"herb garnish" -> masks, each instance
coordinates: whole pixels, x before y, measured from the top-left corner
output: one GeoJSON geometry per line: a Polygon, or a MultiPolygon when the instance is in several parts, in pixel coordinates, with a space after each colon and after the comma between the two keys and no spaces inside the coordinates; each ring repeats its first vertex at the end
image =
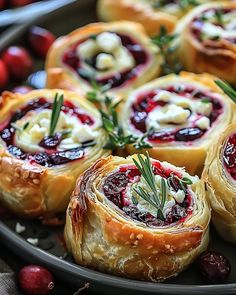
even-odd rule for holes
{"type": "Polygon", "coordinates": [[[56,93],[53,104],[52,109],[51,118],[50,123],[49,136],[53,136],[55,132],[56,127],[59,119],[60,114],[64,99],[64,95],[63,94],[59,96],[59,95],[60,94],[56,93]]]}
{"type": "MultiPolygon", "coordinates": [[[[198,1],[194,0],[177,0],[177,4],[178,4],[180,8],[185,10],[186,9],[190,7],[188,6],[195,6],[199,4],[198,1]]],[[[159,8],[163,7],[167,5],[169,5],[169,3],[165,0],[159,0],[158,2],[153,4],[153,8],[159,8]]]]}
{"type": "Polygon", "coordinates": [[[218,24],[223,25],[224,21],[223,23],[223,11],[220,9],[216,9],[215,12],[215,17],[218,23],[218,24]]]}
{"type": "Polygon", "coordinates": [[[228,83],[221,80],[215,80],[215,82],[223,91],[235,104],[236,102],[236,92],[228,83]]]}
{"type": "Polygon", "coordinates": [[[177,47],[173,45],[173,43],[177,37],[177,34],[169,34],[164,26],[161,26],[159,35],[156,36],[152,38],[152,42],[159,47],[161,56],[163,57],[163,62],[161,66],[162,68],[163,74],[178,73],[182,70],[182,66],[178,60],[172,54],[176,51],[177,47]]]}
{"type": "Polygon", "coordinates": [[[153,167],[148,153],[147,154],[147,151],[145,156],[140,156],[142,155],[138,154],[138,158],[139,162],[135,159],[133,159],[133,161],[136,166],[145,180],[147,184],[151,190],[151,194],[150,192],[146,192],[141,186],[137,186],[137,188],[133,188],[134,191],[143,199],[151,205],[157,209],[157,218],[164,220],[164,215],[163,211],[164,207],[167,197],[167,186],[166,182],[163,177],[161,180],[161,189],[159,193],[159,189],[156,184],[155,180],[155,176],[153,171],[153,167]]]}
{"type": "Polygon", "coordinates": [[[110,89],[110,84],[102,85],[99,84],[95,81],[91,81],[92,90],[87,93],[87,99],[94,103],[99,103],[100,107],[99,111],[101,115],[102,122],[102,126],[106,132],[108,136],[108,140],[103,149],[110,149],[114,150],[118,148],[124,149],[126,145],[131,144],[135,147],[135,149],[150,148],[153,146],[145,140],[154,131],[151,129],[140,137],[132,135],[128,135],[126,136],[124,131],[122,127],[119,122],[118,118],[117,109],[121,101],[115,102],[113,104],[113,97],[106,92],[110,89]]]}
{"type": "Polygon", "coordinates": [[[186,189],[186,185],[190,185],[193,184],[192,180],[186,177],[180,178],[176,175],[173,173],[172,172],[167,180],[167,182],[170,187],[172,186],[171,183],[173,184],[175,183],[175,179],[177,179],[179,184],[181,188],[185,193],[186,189]]]}

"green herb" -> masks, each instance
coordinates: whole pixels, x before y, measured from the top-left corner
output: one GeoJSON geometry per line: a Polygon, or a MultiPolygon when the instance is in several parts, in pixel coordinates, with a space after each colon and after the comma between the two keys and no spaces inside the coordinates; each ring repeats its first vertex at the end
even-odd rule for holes
{"type": "Polygon", "coordinates": [[[150,128],[149,130],[140,137],[137,137],[136,141],[133,146],[136,148],[134,149],[140,150],[138,149],[148,148],[152,148],[152,144],[151,144],[145,140],[150,136],[150,135],[154,133],[154,128],[150,128]]]}
{"type": "Polygon", "coordinates": [[[215,80],[215,82],[223,91],[235,104],[236,102],[236,92],[228,83],[221,80],[215,80]]]}
{"type": "Polygon", "coordinates": [[[26,122],[23,126],[23,130],[26,130],[29,125],[29,122],[26,122]]]}
{"type": "Polygon", "coordinates": [[[171,182],[174,183],[176,178],[180,186],[183,191],[186,191],[186,186],[189,185],[193,184],[192,180],[186,177],[180,178],[176,175],[172,173],[171,173],[169,178],[167,180],[168,185],[171,187],[171,182]]]}
{"type": "Polygon", "coordinates": [[[161,66],[162,68],[163,74],[175,73],[179,73],[182,69],[182,65],[180,63],[172,54],[176,51],[177,47],[173,45],[173,43],[177,37],[177,35],[175,34],[168,34],[166,29],[163,25],[160,29],[160,34],[152,38],[152,42],[159,47],[161,56],[162,56],[163,60],[163,62],[161,66]]]}
{"type": "Polygon", "coordinates": [[[202,98],[201,101],[203,103],[210,103],[212,101],[210,99],[206,97],[207,98],[202,98]]]}
{"type": "Polygon", "coordinates": [[[68,129],[70,130],[64,130],[60,132],[60,133],[62,137],[63,138],[64,138],[71,134],[72,130],[68,129]]]}
{"type": "Polygon", "coordinates": [[[98,36],[94,34],[94,35],[89,36],[89,39],[91,39],[95,41],[97,37],[98,36]]]}
{"type": "Polygon", "coordinates": [[[216,9],[215,12],[215,17],[218,23],[218,24],[223,25],[224,21],[223,23],[223,11],[220,9],[216,9]]]}
{"type": "Polygon", "coordinates": [[[151,193],[145,191],[141,186],[137,186],[137,188],[133,188],[134,191],[143,199],[151,205],[157,209],[157,218],[164,220],[164,215],[163,211],[164,207],[167,197],[167,186],[165,181],[162,177],[161,184],[161,191],[159,194],[159,189],[156,184],[155,179],[155,177],[149,155],[147,151],[145,156],[140,156],[142,155],[138,154],[138,158],[139,162],[135,159],[133,159],[133,161],[136,166],[145,180],[151,191],[151,193]]]}
{"type": "Polygon", "coordinates": [[[126,135],[122,127],[119,122],[118,118],[117,109],[121,101],[113,103],[113,97],[112,97],[106,93],[110,89],[110,85],[101,85],[94,81],[91,81],[92,90],[87,93],[87,97],[91,102],[100,104],[100,109],[99,111],[101,115],[102,122],[102,126],[106,132],[108,136],[108,140],[106,144],[105,144],[103,148],[106,149],[116,150],[117,148],[124,149],[128,144],[132,144],[137,149],[147,148],[151,148],[153,146],[144,140],[149,136],[149,133],[146,133],[141,137],[130,135],[126,135]]]}
{"type": "Polygon", "coordinates": [[[64,96],[62,95],[59,96],[58,93],[56,93],[53,104],[52,109],[50,124],[49,136],[53,136],[55,132],[56,127],[59,119],[60,114],[64,99],[64,96]]]}
{"type": "Polygon", "coordinates": [[[135,196],[132,195],[132,202],[134,205],[138,205],[138,201],[135,196]]]}
{"type": "MultiPolygon", "coordinates": [[[[190,7],[191,6],[195,6],[199,4],[199,2],[195,0],[177,0],[176,4],[177,3],[178,4],[180,8],[184,10],[190,7]]],[[[160,8],[170,4],[165,0],[160,0],[155,3],[153,3],[152,7],[155,8],[160,8]]]]}

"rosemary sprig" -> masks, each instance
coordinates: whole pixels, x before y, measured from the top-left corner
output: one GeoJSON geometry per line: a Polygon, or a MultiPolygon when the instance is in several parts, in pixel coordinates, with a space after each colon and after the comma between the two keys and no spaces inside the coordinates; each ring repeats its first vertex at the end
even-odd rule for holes
{"type": "Polygon", "coordinates": [[[219,23],[217,24],[223,25],[224,21],[223,20],[223,11],[220,9],[216,9],[215,11],[215,15],[216,21],[219,23]]]}
{"type": "Polygon", "coordinates": [[[91,81],[92,90],[87,93],[87,99],[94,103],[100,103],[100,108],[99,113],[100,111],[102,121],[102,125],[108,136],[108,142],[104,145],[103,149],[109,149],[114,150],[118,148],[124,149],[126,145],[131,144],[137,149],[147,148],[151,148],[153,146],[145,140],[150,134],[151,130],[147,132],[140,137],[131,135],[126,135],[118,119],[117,108],[121,101],[115,102],[113,104],[113,98],[106,92],[110,90],[110,85],[101,85],[94,81],[91,81]]]}
{"type": "Polygon", "coordinates": [[[161,182],[161,189],[160,194],[155,181],[155,177],[149,155],[146,151],[146,155],[144,157],[139,154],[138,155],[138,161],[134,158],[133,161],[136,166],[145,180],[147,184],[151,190],[151,193],[145,191],[142,187],[138,186],[137,188],[133,188],[136,193],[143,199],[151,205],[157,209],[157,218],[164,220],[164,215],[163,211],[164,207],[167,197],[167,186],[166,182],[162,177],[161,182]]]}
{"type": "Polygon", "coordinates": [[[160,29],[160,34],[152,38],[152,43],[158,46],[160,50],[160,53],[163,58],[163,62],[161,66],[163,74],[178,73],[182,70],[182,66],[179,61],[173,54],[176,50],[177,48],[173,43],[177,37],[177,34],[169,34],[164,26],[163,25],[160,29]]]}
{"type": "Polygon", "coordinates": [[[175,184],[175,179],[177,179],[179,185],[184,192],[185,192],[187,187],[185,186],[193,184],[192,180],[186,177],[180,178],[176,175],[172,173],[171,173],[167,180],[167,182],[170,187],[174,184],[175,184]]]}
{"type": "MultiPolygon", "coordinates": [[[[190,7],[191,6],[195,6],[199,4],[199,2],[195,0],[177,0],[177,4],[178,4],[180,8],[184,10],[190,7]]],[[[158,2],[153,4],[153,8],[160,8],[165,6],[169,4],[168,3],[166,0],[159,0],[158,2]]]]}
{"type": "Polygon", "coordinates": [[[215,82],[223,91],[235,104],[236,102],[236,92],[228,83],[221,80],[215,80],[215,82]]]}
{"type": "Polygon", "coordinates": [[[64,96],[62,95],[59,96],[57,92],[54,99],[53,107],[52,105],[52,110],[50,122],[49,136],[53,136],[55,132],[56,127],[60,116],[60,114],[64,99],[64,96]]]}

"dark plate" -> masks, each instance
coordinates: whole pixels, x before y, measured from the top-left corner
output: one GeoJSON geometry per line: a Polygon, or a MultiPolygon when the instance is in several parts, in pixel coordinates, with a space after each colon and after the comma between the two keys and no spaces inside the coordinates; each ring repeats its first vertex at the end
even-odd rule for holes
{"type": "MultiPolygon", "coordinates": [[[[3,219],[0,223],[0,242],[27,261],[37,263],[44,265],[67,282],[76,286],[81,287],[81,283],[90,282],[90,290],[100,294],[124,295],[141,294],[181,294],[185,295],[198,294],[236,294],[236,265],[234,265],[236,258],[235,246],[227,243],[220,239],[215,232],[211,232],[211,239],[210,248],[221,252],[227,256],[231,262],[232,267],[232,271],[227,283],[223,285],[204,285],[199,276],[194,265],[190,267],[184,272],[177,277],[162,284],[137,281],[116,277],[91,270],[74,264],[70,257],[65,257],[65,250],[62,243],[63,227],[55,227],[43,226],[37,221],[23,220],[13,216],[3,219]],[[21,235],[15,234],[15,228],[17,221],[26,226],[26,230],[21,235]],[[38,247],[33,246],[25,240],[30,237],[32,238],[39,237],[39,242],[38,247]]],[[[76,28],[85,24],[96,20],[95,11],[95,1],[91,0],[80,0],[75,3],[46,15],[31,23],[42,25],[58,35],[65,34],[76,28]]],[[[12,44],[24,43],[25,38],[28,25],[20,25],[7,32],[0,40],[0,50],[4,49],[7,45],[12,44]]],[[[36,59],[36,69],[42,69],[43,65],[42,61],[36,59]]]]}

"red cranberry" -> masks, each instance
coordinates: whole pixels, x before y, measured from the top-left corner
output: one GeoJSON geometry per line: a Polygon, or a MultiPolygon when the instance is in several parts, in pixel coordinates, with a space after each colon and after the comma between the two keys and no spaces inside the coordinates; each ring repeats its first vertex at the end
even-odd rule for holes
{"type": "Polygon", "coordinates": [[[53,277],[52,276],[50,272],[46,269],[40,266],[34,265],[28,265],[30,266],[26,266],[20,270],[19,275],[19,283],[25,295],[46,295],[50,294],[54,287],[53,277]]]}
{"type": "Polygon", "coordinates": [[[195,140],[199,138],[203,135],[203,131],[200,129],[196,127],[191,127],[193,128],[188,127],[190,128],[184,128],[177,131],[175,135],[175,140],[178,141],[191,141],[195,140]]]}
{"type": "Polygon", "coordinates": [[[0,88],[2,88],[7,84],[9,77],[8,71],[6,66],[2,60],[0,60],[0,88]]]}
{"type": "Polygon", "coordinates": [[[6,5],[6,0],[0,0],[0,9],[3,9],[6,5]]]}
{"type": "Polygon", "coordinates": [[[230,263],[229,262],[227,258],[222,255],[222,254],[215,251],[210,251],[202,254],[199,258],[197,262],[197,265],[200,272],[205,282],[212,284],[217,283],[224,283],[227,279],[230,273],[231,269],[230,263]]]}
{"type": "Polygon", "coordinates": [[[30,4],[34,2],[33,0],[10,0],[10,4],[15,7],[19,7],[30,4]]]}
{"type": "Polygon", "coordinates": [[[11,91],[15,93],[25,94],[33,90],[33,88],[28,86],[20,85],[21,86],[17,86],[11,91]]]}
{"type": "Polygon", "coordinates": [[[29,35],[29,42],[34,51],[40,56],[40,57],[45,58],[50,47],[55,40],[55,36],[49,31],[43,28],[36,26],[34,26],[30,28],[29,35]]]}
{"type": "Polygon", "coordinates": [[[47,136],[42,139],[39,144],[39,146],[43,147],[47,149],[55,149],[60,143],[62,139],[62,135],[59,133],[54,134],[56,135],[51,136],[47,136]]]}
{"type": "Polygon", "coordinates": [[[128,178],[124,172],[119,172],[111,175],[106,178],[103,189],[104,189],[105,194],[109,195],[113,195],[121,193],[126,187],[128,183],[128,178]]]}
{"type": "Polygon", "coordinates": [[[32,59],[27,50],[21,47],[15,46],[11,46],[4,52],[2,58],[8,69],[11,76],[16,79],[19,80],[24,80],[31,72],[33,67],[33,63],[32,59]]]}

